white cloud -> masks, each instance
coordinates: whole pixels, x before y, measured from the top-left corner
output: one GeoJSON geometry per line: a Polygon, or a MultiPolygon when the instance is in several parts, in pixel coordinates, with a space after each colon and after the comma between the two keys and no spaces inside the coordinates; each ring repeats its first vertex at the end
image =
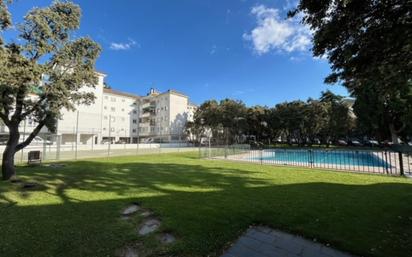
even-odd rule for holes
{"type": "Polygon", "coordinates": [[[263,5],[259,5],[252,8],[251,13],[256,16],[257,22],[257,26],[249,33],[245,33],[242,37],[246,40],[252,42],[254,50],[260,55],[267,53],[272,50],[282,52],[307,51],[311,45],[311,31],[306,27],[299,23],[299,18],[292,18],[284,19],[280,17],[278,9],[273,8],[269,8],[263,5]]]}
{"type": "Polygon", "coordinates": [[[137,42],[130,38],[128,42],[120,43],[112,42],[110,45],[110,49],[115,50],[128,50],[135,46],[138,46],[137,42]]]}
{"type": "Polygon", "coordinates": [[[215,45],[214,44],[209,52],[210,55],[214,55],[215,54],[217,50],[217,46],[215,45]]]}

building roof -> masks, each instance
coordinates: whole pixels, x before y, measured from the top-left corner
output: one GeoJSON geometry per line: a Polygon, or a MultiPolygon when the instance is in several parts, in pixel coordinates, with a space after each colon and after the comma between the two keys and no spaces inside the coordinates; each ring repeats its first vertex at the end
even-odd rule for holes
{"type": "Polygon", "coordinates": [[[105,93],[117,95],[129,97],[138,99],[139,98],[141,97],[139,96],[134,94],[123,92],[120,91],[107,88],[104,88],[103,91],[105,93]]]}
{"type": "Polygon", "coordinates": [[[182,93],[172,89],[170,89],[165,92],[160,94],[168,94],[168,93],[177,95],[188,98],[188,96],[182,93]]]}

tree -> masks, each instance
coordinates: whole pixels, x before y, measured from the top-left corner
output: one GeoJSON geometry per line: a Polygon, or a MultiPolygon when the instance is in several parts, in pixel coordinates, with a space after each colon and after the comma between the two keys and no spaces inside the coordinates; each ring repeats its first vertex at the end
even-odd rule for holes
{"type": "MultiPolygon", "coordinates": [[[[296,9],[289,12],[289,16],[293,16],[300,12],[303,16],[302,22],[308,25],[314,31],[313,46],[313,54],[318,57],[327,56],[333,72],[324,80],[328,83],[334,83],[341,82],[351,93],[355,97],[361,96],[364,91],[362,87],[369,87],[380,94],[376,99],[368,98],[373,103],[377,102],[385,108],[379,108],[379,115],[385,118],[385,122],[394,143],[398,143],[398,134],[403,133],[409,133],[407,123],[412,111],[411,101],[412,89],[412,25],[412,17],[411,13],[412,5],[411,0],[393,0],[383,1],[369,0],[357,1],[353,0],[341,1],[325,0],[327,1],[301,0],[296,9]]],[[[369,107],[363,111],[372,111],[369,107]]]]}
{"type": "Polygon", "coordinates": [[[335,141],[340,138],[344,138],[348,137],[350,133],[354,126],[354,121],[350,114],[350,110],[348,105],[343,101],[343,97],[336,95],[329,91],[322,92],[320,99],[320,102],[323,103],[327,113],[327,120],[323,128],[321,133],[323,141],[328,144],[330,140],[335,141]]]}
{"type": "Polygon", "coordinates": [[[246,117],[248,132],[249,135],[251,135],[255,136],[257,141],[260,142],[265,139],[270,139],[271,135],[271,132],[269,126],[270,115],[270,111],[267,107],[259,106],[254,106],[247,109],[246,117]]]}
{"type": "Polygon", "coordinates": [[[227,144],[233,142],[238,141],[239,138],[247,129],[246,115],[247,109],[245,105],[242,101],[229,99],[225,99],[220,101],[219,108],[219,112],[220,116],[219,119],[224,131],[224,137],[227,144]]]}
{"type": "Polygon", "coordinates": [[[322,132],[328,124],[329,119],[329,115],[327,105],[321,101],[317,100],[309,99],[306,104],[306,107],[304,119],[304,134],[307,140],[308,138],[310,144],[314,142],[316,138],[317,139],[321,138],[321,134],[322,132]]]}
{"type": "Polygon", "coordinates": [[[303,133],[304,129],[305,105],[304,101],[294,101],[290,102],[287,102],[275,105],[275,117],[276,115],[279,122],[279,127],[281,131],[281,135],[286,138],[286,139],[290,144],[294,141],[299,142],[297,143],[302,143],[304,138],[303,133]]]}
{"type": "MultiPolygon", "coordinates": [[[[47,8],[34,8],[24,17],[24,21],[16,26],[19,33],[19,41],[7,43],[0,37],[0,118],[7,127],[9,132],[9,138],[3,154],[2,167],[2,177],[5,181],[15,175],[14,158],[15,153],[30,144],[33,139],[44,126],[51,131],[55,130],[56,121],[60,118],[62,108],[74,110],[76,104],[90,104],[94,99],[94,94],[81,89],[85,87],[93,87],[97,82],[94,66],[100,51],[100,46],[88,37],[73,39],[70,36],[73,31],[79,28],[80,22],[81,10],[79,6],[69,2],[56,2],[47,8]],[[20,135],[19,130],[19,124],[29,116],[38,124],[23,142],[19,142],[20,135]]],[[[0,32],[12,25],[6,1],[0,0],[0,32]]]]}
{"type": "Polygon", "coordinates": [[[215,143],[222,144],[231,143],[237,140],[241,134],[247,130],[246,113],[246,107],[243,102],[230,99],[224,99],[219,102],[212,100],[204,102],[196,111],[194,115],[194,122],[193,126],[198,127],[203,127],[202,132],[211,131],[215,143]]]}

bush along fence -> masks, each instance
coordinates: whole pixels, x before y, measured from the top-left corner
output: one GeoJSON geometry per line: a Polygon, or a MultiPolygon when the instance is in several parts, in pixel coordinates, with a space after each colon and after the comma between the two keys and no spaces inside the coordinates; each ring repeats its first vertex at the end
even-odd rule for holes
{"type": "Polygon", "coordinates": [[[295,166],[314,168],[318,168],[368,173],[392,175],[412,175],[412,151],[408,148],[399,147],[390,149],[379,149],[375,150],[359,149],[307,148],[266,148],[254,149],[247,145],[232,145],[228,146],[221,146],[203,147],[199,148],[199,154],[201,158],[225,159],[230,160],[264,164],[295,166]]]}

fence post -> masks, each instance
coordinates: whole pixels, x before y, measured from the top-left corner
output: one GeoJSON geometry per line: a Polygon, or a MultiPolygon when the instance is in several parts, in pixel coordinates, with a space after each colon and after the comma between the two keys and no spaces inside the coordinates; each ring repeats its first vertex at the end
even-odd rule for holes
{"type": "Polygon", "coordinates": [[[312,150],[310,148],[308,151],[308,163],[310,168],[313,168],[312,154],[312,150]]]}
{"type": "Polygon", "coordinates": [[[78,129],[79,123],[79,111],[77,111],[76,126],[75,144],[75,160],[77,160],[78,150],[78,142],[79,138],[77,137],[79,137],[78,133],[79,127],[78,129]]]}
{"type": "Polygon", "coordinates": [[[260,162],[262,166],[263,164],[263,147],[261,147],[259,152],[260,154],[260,162]]]}
{"type": "Polygon", "coordinates": [[[403,158],[402,152],[399,151],[398,153],[399,159],[400,171],[400,175],[403,176],[404,174],[403,158]]]}
{"type": "Polygon", "coordinates": [[[46,155],[47,147],[46,142],[47,141],[43,140],[43,148],[42,161],[45,161],[46,159],[46,157],[47,153],[46,155]]]}
{"type": "Polygon", "coordinates": [[[61,144],[61,138],[62,136],[57,134],[56,137],[56,159],[59,160],[60,160],[60,156],[61,144]]]}

